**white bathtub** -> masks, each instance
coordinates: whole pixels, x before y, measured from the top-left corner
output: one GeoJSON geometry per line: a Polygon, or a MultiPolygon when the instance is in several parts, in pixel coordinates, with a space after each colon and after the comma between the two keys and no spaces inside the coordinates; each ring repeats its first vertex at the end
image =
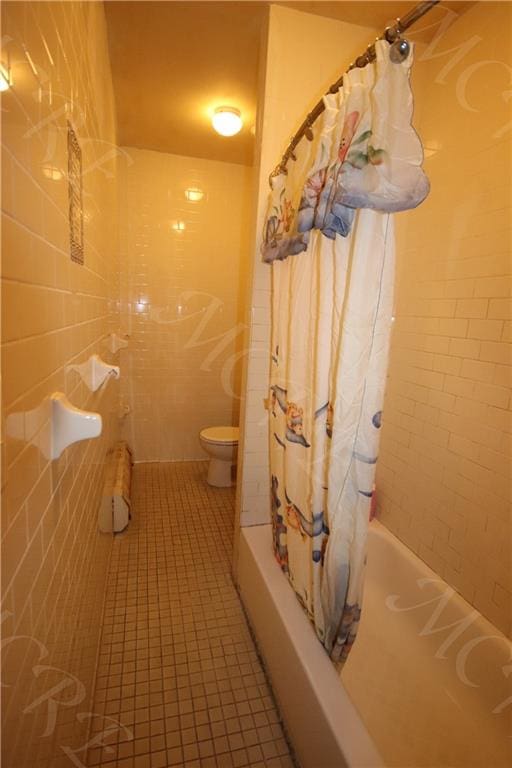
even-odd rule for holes
{"type": "Polygon", "coordinates": [[[271,552],[271,525],[242,529],[239,553],[238,577],[240,592],[264,659],[285,723],[302,768],[351,768],[389,766],[408,768],[509,768],[512,764],[512,644],[377,521],[371,523],[363,616],[357,640],[340,678],[329,661],[271,552]]]}

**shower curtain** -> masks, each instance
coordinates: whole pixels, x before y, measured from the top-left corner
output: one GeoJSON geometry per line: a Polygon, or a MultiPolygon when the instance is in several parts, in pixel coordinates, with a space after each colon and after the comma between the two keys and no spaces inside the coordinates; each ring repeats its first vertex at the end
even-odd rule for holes
{"type": "Polygon", "coordinates": [[[369,514],[378,449],[393,304],[394,258],[393,211],[415,207],[428,195],[429,184],[421,168],[423,148],[411,125],[412,99],[409,80],[412,52],[405,61],[391,61],[389,43],[380,40],[376,45],[377,62],[345,75],[341,92],[325,96],[322,125],[312,141],[302,141],[287,172],[274,177],[262,253],[272,270],[272,333],[269,431],[274,552],[333,662],[343,664],[355,638],[360,617],[369,514]]]}

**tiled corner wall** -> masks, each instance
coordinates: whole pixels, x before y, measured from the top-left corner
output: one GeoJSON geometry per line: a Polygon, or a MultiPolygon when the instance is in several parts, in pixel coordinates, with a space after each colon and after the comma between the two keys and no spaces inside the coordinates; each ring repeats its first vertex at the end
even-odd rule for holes
{"type": "Polygon", "coordinates": [[[267,431],[268,425],[264,401],[268,394],[270,334],[270,267],[260,261],[261,234],[268,201],[268,178],[292,134],[307,112],[338,77],[341,70],[376,36],[372,30],[271,4],[266,34],[266,61],[259,93],[259,121],[257,139],[261,142],[255,201],[256,230],[252,246],[252,287],[249,300],[250,326],[249,353],[241,422],[243,426],[241,438],[239,467],[240,479],[237,508],[242,526],[268,523],[270,519],[267,431]]]}
{"type": "Polygon", "coordinates": [[[135,461],[163,461],[201,459],[206,457],[199,443],[199,431],[207,426],[238,425],[241,369],[244,355],[246,277],[248,260],[248,239],[252,169],[246,166],[124,147],[126,162],[120,167],[120,219],[122,330],[131,340],[123,355],[129,375],[122,382],[123,404],[131,408],[122,429],[134,449],[135,461]],[[188,200],[185,193],[189,189],[202,191],[202,200],[188,200]]]}
{"type": "Polygon", "coordinates": [[[18,768],[70,765],[63,748],[78,749],[85,744],[89,725],[105,580],[112,539],[97,532],[97,508],[102,488],[104,456],[117,435],[118,387],[112,382],[92,395],[69,365],[83,362],[94,352],[113,362],[104,343],[107,332],[116,329],[118,287],[115,123],[103,4],[87,2],[5,2],[2,8],[2,62],[10,62],[14,86],[2,96],[3,149],[2,230],[2,598],[3,668],[2,737],[3,763],[18,768]],[[100,412],[103,418],[103,436],[68,448],[58,460],[49,461],[42,448],[46,424],[38,408],[55,391],[63,391],[76,406],[100,412]],[[72,123],[82,149],[85,261],[83,267],[71,262],[69,243],[67,168],[67,120],[72,123]]]}
{"type": "Polygon", "coordinates": [[[418,210],[398,215],[398,265],[396,311],[377,485],[380,520],[505,634],[512,629],[512,528],[510,503],[511,433],[511,257],[510,104],[506,100],[510,54],[511,5],[503,3],[477,4],[446,31],[433,51],[419,50],[415,64],[414,79],[418,127],[427,151],[425,166],[431,182],[431,195],[418,210]],[[459,46],[474,42],[458,62],[453,58],[459,46]],[[439,51],[449,52],[433,59],[439,51]]]}

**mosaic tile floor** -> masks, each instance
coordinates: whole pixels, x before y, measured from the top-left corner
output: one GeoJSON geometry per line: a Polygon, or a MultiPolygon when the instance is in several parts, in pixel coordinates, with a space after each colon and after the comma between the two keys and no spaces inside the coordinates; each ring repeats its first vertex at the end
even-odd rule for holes
{"type": "MultiPolygon", "coordinates": [[[[206,462],[136,464],[132,489],[133,519],[128,530],[115,538],[110,572],[97,679],[94,712],[113,718],[132,733],[118,727],[102,742],[108,746],[90,750],[87,764],[104,768],[241,768],[294,768],[274,702],[259,661],[230,574],[235,489],[213,489],[206,484],[206,462]]],[[[105,729],[105,720],[97,717],[96,731],[105,729]]]]}

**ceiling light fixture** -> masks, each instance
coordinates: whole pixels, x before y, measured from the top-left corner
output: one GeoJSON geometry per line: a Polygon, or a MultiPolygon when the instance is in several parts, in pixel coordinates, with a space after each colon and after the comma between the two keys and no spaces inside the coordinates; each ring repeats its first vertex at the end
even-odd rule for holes
{"type": "Polygon", "coordinates": [[[240,112],[237,108],[223,106],[215,109],[212,119],[212,124],[214,128],[220,135],[228,137],[238,134],[243,125],[240,112]]]}
{"type": "Polygon", "coordinates": [[[189,188],[185,190],[185,195],[186,199],[192,202],[198,202],[202,200],[204,196],[204,192],[198,188],[189,188]]]}
{"type": "Polygon", "coordinates": [[[186,225],[184,221],[180,220],[178,220],[172,223],[172,229],[177,232],[182,232],[186,229],[186,225]]]}

